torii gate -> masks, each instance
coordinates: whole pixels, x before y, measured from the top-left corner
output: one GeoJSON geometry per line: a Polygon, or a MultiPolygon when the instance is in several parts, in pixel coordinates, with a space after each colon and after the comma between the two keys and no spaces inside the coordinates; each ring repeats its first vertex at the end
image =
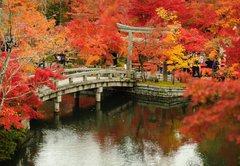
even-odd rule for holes
{"type": "MultiPolygon", "coordinates": [[[[131,57],[132,55],[133,41],[141,41],[145,39],[140,38],[133,38],[133,33],[143,33],[148,34],[152,32],[154,28],[142,27],[138,27],[130,26],[118,23],[117,22],[117,27],[118,27],[120,31],[128,33],[128,48],[127,65],[127,70],[130,71],[132,70],[132,64],[131,57]]],[[[124,40],[126,40],[126,38],[121,38],[124,40]]]]}

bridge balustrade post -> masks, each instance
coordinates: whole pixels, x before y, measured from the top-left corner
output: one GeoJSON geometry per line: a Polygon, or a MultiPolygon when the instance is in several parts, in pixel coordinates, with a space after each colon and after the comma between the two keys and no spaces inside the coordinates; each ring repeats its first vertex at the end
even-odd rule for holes
{"type": "Polygon", "coordinates": [[[96,96],[96,102],[101,102],[101,94],[103,91],[103,87],[99,87],[98,89],[97,87],[96,96]]]}
{"type": "Polygon", "coordinates": [[[72,84],[73,82],[73,78],[69,77],[69,84],[72,84]]]}
{"type": "Polygon", "coordinates": [[[131,77],[132,79],[136,79],[136,72],[134,71],[131,72],[131,77]]]}
{"type": "Polygon", "coordinates": [[[122,73],[120,75],[120,79],[124,79],[124,75],[126,74],[122,73]]]}
{"type": "Polygon", "coordinates": [[[87,76],[85,75],[83,75],[83,81],[87,81],[87,76]]]}
{"type": "Polygon", "coordinates": [[[55,87],[59,86],[58,85],[58,81],[55,81],[54,84],[55,87]]]}
{"type": "Polygon", "coordinates": [[[97,73],[96,78],[98,81],[100,78],[100,73],[97,73]]]}
{"type": "Polygon", "coordinates": [[[109,79],[112,79],[113,75],[113,73],[109,73],[108,76],[109,79]]]}

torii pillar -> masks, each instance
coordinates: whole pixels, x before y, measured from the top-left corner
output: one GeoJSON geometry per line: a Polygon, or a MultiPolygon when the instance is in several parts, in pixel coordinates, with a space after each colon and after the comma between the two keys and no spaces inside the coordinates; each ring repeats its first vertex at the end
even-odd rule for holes
{"type": "Polygon", "coordinates": [[[133,38],[133,33],[143,33],[148,34],[152,32],[153,28],[137,27],[130,26],[118,23],[117,22],[117,27],[118,27],[120,31],[128,33],[128,38],[122,38],[122,40],[124,40],[128,39],[128,51],[127,62],[127,66],[128,76],[130,75],[132,68],[132,62],[131,60],[133,52],[133,42],[136,41],[142,41],[145,39],[137,38],[133,38]]]}

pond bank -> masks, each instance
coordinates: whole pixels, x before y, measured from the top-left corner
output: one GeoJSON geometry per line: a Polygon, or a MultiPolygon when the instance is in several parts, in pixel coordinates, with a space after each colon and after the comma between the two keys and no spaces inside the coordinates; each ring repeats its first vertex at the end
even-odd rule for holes
{"type": "Polygon", "coordinates": [[[150,100],[160,100],[164,99],[165,101],[169,101],[169,99],[180,98],[182,98],[185,90],[185,87],[173,87],[161,86],[151,85],[140,83],[136,83],[136,85],[132,88],[111,88],[111,90],[128,93],[134,96],[138,97],[139,95],[143,97],[150,98],[152,99],[150,100]]]}
{"type": "Polygon", "coordinates": [[[139,83],[137,83],[137,85],[129,91],[128,92],[138,95],[148,96],[157,97],[166,98],[170,98],[183,97],[183,92],[184,94],[185,88],[183,87],[164,87],[160,86],[150,85],[139,83]]]}

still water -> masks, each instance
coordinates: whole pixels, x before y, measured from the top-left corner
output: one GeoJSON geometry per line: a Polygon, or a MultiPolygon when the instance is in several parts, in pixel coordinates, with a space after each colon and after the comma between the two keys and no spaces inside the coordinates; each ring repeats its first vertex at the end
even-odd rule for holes
{"type": "Polygon", "coordinates": [[[61,106],[61,112],[58,116],[53,114],[53,101],[46,102],[40,110],[45,115],[44,119],[36,121],[31,124],[34,138],[19,154],[19,158],[15,160],[15,165],[22,166],[201,166],[205,165],[214,166],[234,166],[238,164],[239,149],[230,143],[226,143],[223,139],[218,139],[197,144],[189,141],[182,141],[182,137],[179,132],[182,119],[191,112],[186,109],[186,104],[172,104],[154,103],[150,104],[142,100],[136,100],[126,96],[114,94],[104,98],[101,104],[96,104],[94,97],[88,96],[81,96],[75,100],[73,96],[64,96],[61,106]]]}

